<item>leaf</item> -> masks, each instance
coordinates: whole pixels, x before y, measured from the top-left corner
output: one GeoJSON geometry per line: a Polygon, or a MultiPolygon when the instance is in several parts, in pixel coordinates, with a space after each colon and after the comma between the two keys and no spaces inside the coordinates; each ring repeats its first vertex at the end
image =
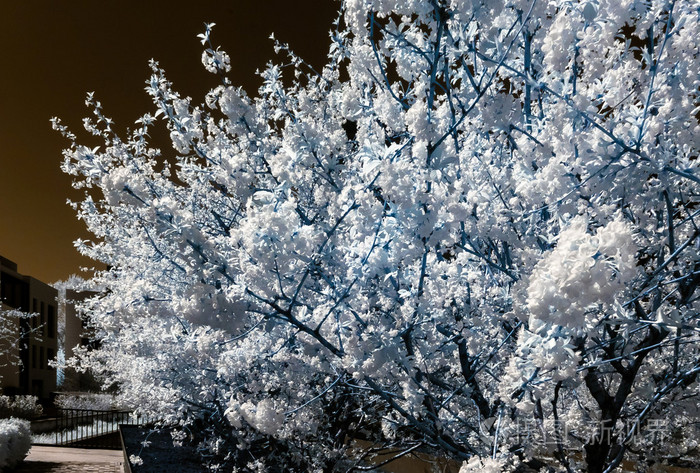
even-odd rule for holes
{"type": "Polygon", "coordinates": [[[597,11],[592,2],[588,2],[585,6],[583,10],[583,14],[584,18],[587,23],[592,23],[595,19],[597,15],[597,11]]]}

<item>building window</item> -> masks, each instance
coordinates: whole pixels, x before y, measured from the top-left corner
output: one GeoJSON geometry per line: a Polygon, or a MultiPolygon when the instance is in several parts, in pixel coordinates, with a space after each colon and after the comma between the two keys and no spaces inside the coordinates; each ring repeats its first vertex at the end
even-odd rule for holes
{"type": "Polygon", "coordinates": [[[51,338],[55,338],[55,327],[56,323],[55,314],[55,310],[54,306],[50,305],[48,305],[48,319],[47,323],[48,327],[48,337],[51,338]]]}
{"type": "Polygon", "coordinates": [[[40,398],[44,397],[43,396],[43,380],[33,379],[31,382],[31,390],[32,394],[40,398]]]}
{"type": "Polygon", "coordinates": [[[44,347],[40,347],[39,366],[40,369],[44,369],[45,366],[44,361],[44,347]]]}
{"type": "Polygon", "coordinates": [[[50,367],[48,363],[52,360],[54,359],[55,355],[54,350],[51,348],[47,348],[47,367],[50,367]]]}
{"type": "Polygon", "coordinates": [[[43,337],[46,333],[45,326],[45,305],[43,301],[41,301],[40,304],[40,332],[43,337]]]}
{"type": "Polygon", "coordinates": [[[34,370],[37,366],[36,359],[37,361],[37,354],[36,345],[32,345],[31,354],[31,365],[34,370]]]}
{"type": "Polygon", "coordinates": [[[36,313],[38,311],[37,308],[38,308],[37,299],[35,298],[33,298],[33,301],[32,312],[36,313]]]}

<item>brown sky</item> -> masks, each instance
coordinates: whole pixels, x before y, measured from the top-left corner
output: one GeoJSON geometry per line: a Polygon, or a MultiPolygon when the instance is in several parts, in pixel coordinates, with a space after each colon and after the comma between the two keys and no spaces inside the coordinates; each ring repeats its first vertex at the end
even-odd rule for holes
{"type": "Polygon", "coordinates": [[[65,200],[81,196],[70,188],[70,179],[60,172],[61,151],[68,143],[50,127],[49,119],[56,115],[75,132],[82,131],[80,119],[89,113],[84,104],[85,92],[94,91],[104,110],[123,129],[152,107],[143,87],[149,76],[148,60],[155,57],[165,69],[177,90],[200,101],[205,91],[216,84],[216,79],[201,67],[201,45],[196,35],[204,31],[203,22],[216,22],[212,39],[230,53],[233,68],[231,79],[253,96],[260,82],[254,72],[275,57],[269,35],[274,31],[278,39],[289,43],[295,51],[315,65],[321,64],[329,43],[328,34],[338,3],[332,0],[231,0],[227,1],[139,0],[22,0],[0,2],[0,254],[18,263],[20,272],[51,283],[78,271],[81,266],[93,266],[93,262],[78,255],[71,243],[77,238],[89,237],[65,200]]]}

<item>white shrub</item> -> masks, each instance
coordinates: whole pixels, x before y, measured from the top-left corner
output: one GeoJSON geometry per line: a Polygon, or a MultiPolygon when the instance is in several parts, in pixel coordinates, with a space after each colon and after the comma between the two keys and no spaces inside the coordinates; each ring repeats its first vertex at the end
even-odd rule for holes
{"type": "Polygon", "coordinates": [[[42,406],[38,403],[38,399],[36,396],[28,395],[10,396],[0,395],[0,418],[6,418],[15,417],[23,419],[31,419],[42,415],[43,411],[42,406]]]}
{"type": "Polygon", "coordinates": [[[25,458],[31,446],[30,431],[30,422],[25,420],[14,418],[8,419],[0,419],[0,470],[12,468],[25,458]]]}
{"type": "Polygon", "coordinates": [[[56,407],[67,409],[79,409],[102,410],[120,409],[125,407],[120,405],[116,397],[112,394],[94,393],[77,393],[75,394],[59,394],[54,401],[56,407]]]}

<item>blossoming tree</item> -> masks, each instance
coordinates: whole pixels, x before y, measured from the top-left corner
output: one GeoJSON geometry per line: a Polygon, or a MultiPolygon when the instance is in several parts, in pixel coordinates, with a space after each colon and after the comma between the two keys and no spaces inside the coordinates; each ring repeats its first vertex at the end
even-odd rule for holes
{"type": "Polygon", "coordinates": [[[87,193],[76,208],[96,240],[77,242],[81,252],[109,266],[94,279],[106,292],[84,304],[103,346],[75,362],[102,372],[107,383],[118,383],[127,398],[197,441],[207,462],[224,470],[342,471],[372,469],[372,451],[391,452],[393,458],[421,450],[463,462],[462,472],[549,467],[562,470],[611,471],[625,459],[652,461],[685,455],[695,450],[698,393],[699,171],[700,18],[694,2],[576,1],[346,0],[332,29],[327,65],[318,72],[277,42],[288,66],[269,65],[257,98],[228,81],[229,56],[212,45],[210,24],[202,36],[204,66],[220,80],[200,104],[177,93],[156,62],[147,89],[155,105],[125,138],[117,135],[95,98],[87,97],[95,116],[85,121],[86,130],[105,141],[101,148],[84,147],[57,119],[54,126],[73,141],[62,166],[87,193]],[[173,148],[165,153],[149,144],[149,131],[161,121],[169,130],[173,148]],[[375,450],[362,450],[356,440],[368,440],[375,450]]]}
{"type": "MultiPolygon", "coordinates": [[[[21,333],[20,320],[27,315],[15,309],[7,308],[2,304],[2,300],[0,300],[0,368],[15,366],[19,366],[21,362],[19,355],[18,340],[21,333]]],[[[2,379],[2,373],[0,373],[0,382],[2,379]]]]}

